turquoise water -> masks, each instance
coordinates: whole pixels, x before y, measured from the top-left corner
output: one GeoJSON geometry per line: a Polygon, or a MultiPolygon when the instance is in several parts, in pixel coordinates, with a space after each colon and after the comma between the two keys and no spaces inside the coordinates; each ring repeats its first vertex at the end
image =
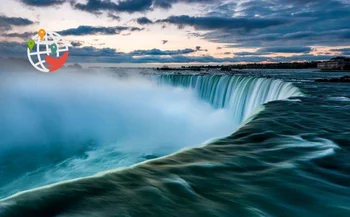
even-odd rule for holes
{"type": "MultiPolygon", "coordinates": [[[[130,117],[123,119],[124,127],[112,129],[123,134],[129,131],[119,131],[130,125],[135,132],[127,137],[138,138],[130,150],[154,150],[149,155],[144,154],[134,162],[127,163],[121,166],[134,166],[113,171],[106,170],[120,168],[116,159],[135,157],[129,152],[121,151],[119,156],[114,150],[104,149],[96,139],[89,143],[79,143],[81,148],[66,155],[75,157],[93,150],[109,154],[96,157],[101,162],[87,163],[79,160],[76,165],[84,165],[83,171],[105,172],[94,176],[86,177],[89,173],[79,173],[59,179],[55,176],[54,183],[48,179],[47,184],[55,184],[44,188],[32,189],[43,185],[23,185],[13,177],[3,181],[2,194],[6,196],[17,186],[17,192],[31,190],[2,200],[0,204],[0,216],[111,216],[292,216],[348,216],[350,200],[349,178],[350,87],[346,84],[313,83],[316,77],[334,76],[334,74],[320,73],[309,71],[294,71],[270,70],[257,77],[242,75],[235,76],[217,75],[196,76],[192,75],[151,75],[149,90],[143,89],[130,94],[131,89],[138,89],[141,84],[133,83],[132,88],[125,92],[130,100],[125,105],[135,102],[134,95],[143,96],[136,99],[146,103],[121,108],[121,112],[129,112],[142,105],[141,111],[137,119],[149,117],[137,123],[130,121],[130,117]],[[154,140],[140,134],[143,130],[154,126],[155,120],[161,120],[159,129],[169,129],[175,125],[178,130],[172,135],[161,136],[164,131],[152,129],[154,140]],[[158,93],[163,93],[158,98],[146,97],[158,93]],[[157,141],[166,142],[163,146],[156,145],[157,141]],[[157,104],[158,111],[148,105],[157,104]],[[81,178],[77,180],[61,182],[72,178],[81,178]],[[212,133],[209,137],[203,137],[208,131],[212,133]],[[146,120],[151,124],[146,126],[142,124],[146,120]],[[199,142],[193,144],[193,137],[199,142]],[[86,145],[93,148],[86,151],[86,145]],[[149,159],[153,160],[134,165],[149,159]],[[166,114],[159,118],[164,110],[166,114]],[[198,143],[207,142],[205,146],[198,143]],[[174,123],[172,119],[180,119],[174,123]],[[176,146],[180,142],[186,144],[176,146]],[[192,131],[186,127],[192,126],[192,131]],[[110,167],[104,168],[107,163],[110,167]]],[[[59,167],[62,173],[69,171],[63,164],[70,158],[63,154],[62,159],[48,165],[44,162],[35,166],[45,165],[49,171],[59,167]]],[[[103,80],[103,94],[107,91],[108,95],[98,94],[98,99],[107,99],[100,104],[111,106],[110,101],[115,97],[103,80]]],[[[76,131],[84,137],[87,129],[90,134],[105,128],[105,124],[93,119],[97,126],[76,131]]],[[[10,177],[12,164],[1,164],[3,177],[10,177]]],[[[96,98],[82,101],[92,108],[90,112],[96,111],[96,98]]],[[[10,157],[19,159],[23,158],[23,154],[16,149],[10,157]]],[[[33,180],[42,180],[42,174],[40,170],[33,180]]],[[[114,110],[110,113],[102,109],[102,114],[110,117],[114,110]]],[[[89,126],[84,120],[87,116],[83,115],[79,121],[89,126]]],[[[58,144],[70,144],[63,147],[69,149],[72,143],[66,142],[58,144]]],[[[113,141],[113,134],[107,133],[107,138],[113,141]]],[[[121,120],[112,118],[110,125],[121,120]]],[[[96,96],[96,86],[90,96],[96,96]]],[[[76,95],[68,91],[75,101],[76,95]]],[[[96,134],[91,138],[99,138],[100,134],[96,134]]],[[[116,104],[124,102],[122,97],[116,104]]],[[[48,100],[44,98],[39,104],[48,100]]],[[[79,114],[72,113],[73,118],[79,114]]],[[[20,169],[18,174],[24,173],[20,169]]]]}

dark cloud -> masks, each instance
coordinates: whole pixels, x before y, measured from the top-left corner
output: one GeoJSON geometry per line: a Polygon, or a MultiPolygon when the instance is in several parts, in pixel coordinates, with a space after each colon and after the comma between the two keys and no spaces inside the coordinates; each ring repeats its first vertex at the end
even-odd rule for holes
{"type": "Polygon", "coordinates": [[[56,5],[62,4],[67,1],[63,0],[19,0],[23,3],[30,6],[40,6],[45,7],[55,5],[56,5]]]}
{"type": "Polygon", "coordinates": [[[248,0],[236,5],[238,7],[214,8],[218,10],[217,14],[230,14],[243,18],[249,18],[253,17],[257,18],[286,20],[287,22],[282,25],[271,26],[266,28],[257,28],[250,31],[234,31],[227,28],[219,29],[215,29],[199,36],[212,42],[230,44],[228,47],[252,47],[291,46],[342,46],[347,45],[350,38],[350,1],[346,0],[280,0],[272,0],[268,1],[262,0],[248,0]]]}
{"type": "Polygon", "coordinates": [[[71,45],[74,47],[79,47],[83,45],[82,41],[71,41],[71,45]]]}
{"type": "Polygon", "coordinates": [[[0,16],[0,30],[7,31],[5,30],[9,30],[13,27],[11,26],[27,26],[33,24],[34,22],[30,20],[25,18],[15,17],[9,17],[1,15],[0,16]]]}
{"type": "Polygon", "coordinates": [[[187,48],[188,49],[170,50],[161,50],[157,49],[143,50],[137,50],[127,53],[122,52],[118,52],[114,49],[108,48],[103,48],[101,49],[90,46],[88,47],[76,48],[72,48],[70,52],[72,56],[87,57],[89,56],[94,57],[111,57],[118,56],[122,55],[122,56],[131,58],[135,56],[166,56],[179,55],[188,54],[196,52],[196,50],[187,48]]]}
{"type": "Polygon", "coordinates": [[[287,56],[280,56],[274,57],[271,59],[275,62],[285,62],[302,61],[323,61],[328,60],[334,57],[335,56],[327,55],[316,55],[308,54],[304,54],[302,55],[296,55],[285,57],[287,56]]]}
{"type": "Polygon", "coordinates": [[[96,26],[98,27],[90,26],[80,26],[78,27],[65,30],[58,32],[59,34],[66,35],[75,35],[79,36],[84,35],[110,35],[119,34],[124,31],[141,31],[142,29],[135,27],[118,26],[112,27],[106,27],[96,26]]]}
{"type": "Polygon", "coordinates": [[[154,0],[153,2],[153,6],[162,8],[167,9],[171,8],[173,4],[180,3],[197,3],[208,4],[216,2],[217,3],[224,2],[221,0],[215,0],[217,1],[209,0],[154,0]]]}
{"type": "Polygon", "coordinates": [[[205,15],[205,16],[212,17],[232,17],[235,13],[237,7],[237,3],[235,2],[225,2],[227,3],[219,4],[215,5],[214,7],[209,9],[209,10],[205,15]]]}
{"type": "Polygon", "coordinates": [[[162,20],[158,20],[157,23],[167,23],[176,25],[180,28],[187,26],[191,26],[199,30],[217,30],[215,29],[224,30],[242,29],[246,30],[259,29],[267,28],[267,27],[280,25],[286,23],[287,21],[283,19],[277,19],[255,18],[236,18],[214,17],[192,17],[185,15],[180,16],[172,16],[162,20]]]}
{"type": "Polygon", "coordinates": [[[339,48],[337,49],[332,49],[329,51],[342,52],[346,52],[350,51],[350,48],[339,48]]]}
{"type": "Polygon", "coordinates": [[[135,12],[139,12],[149,10],[153,3],[153,0],[124,0],[117,3],[107,0],[106,1],[102,0],[88,0],[86,4],[79,3],[75,4],[74,3],[74,8],[81,10],[83,10],[89,12],[94,12],[102,10],[114,11],[127,12],[131,13],[135,12]]]}
{"type": "Polygon", "coordinates": [[[125,55],[125,53],[119,52],[118,52],[114,49],[108,48],[104,48],[100,49],[90,46],[88,47],[84,47],[80,48],[74,47],[70,50],[70,56],[87,57],[107,57],[121,55],[125,55]]]}
{"type": "Polygon", "coordinates": [[[163,45],[169,42],[168,41],[168,40],[162,40],[163,45]]]}
{"type": "Polygon", "coordinates": [[[231,58],[217,58],[210,56],[189,56],[177,55],[175,56],[171,56],[164,58],[165,57],[150,56],[134,59],[134,63],[206,63],[211,62],[216,63],[233,62],[237,62],[240,60],[236,59],[238,60],[231,58]]]}
{"type": "Polygon", "coordinates": [[[329,38],[333,36],[334,37],[341,39],[350,39],[350,29],[338,29],[340,30],[322,31],[318,31],[320,32],[314,31],[302,31],[290,33],[283,35],[283,39],[290,40],[296,40],[312,38],[313,39],[318,39],[327,38],[329,41],[329,38]]]}
{"type": "Polygon", "coordinates": [[[235,55],[238,56],[254,56],[267,55],[275,53],[308,53],[312,51],[312,48],[308,47],[298,46],[281,46],[277,47],[275,46],[273,47],[268,47],[260,48],[255,52],[236,52],[235,55]]]}
{"type": "Polygon", "coordinates": [[[282,46],[286,45],[294,46],[292,45],[299,46],[301,45],[306,46],[342,46],[347,45],[350,38],[350,29],[339,29],[341,30],[323,31],[314,31],[316,32],[308,31],[302,31],[290,33],[275,33],[261,34],[255,33],[255,35],[237,35],[234,37],[229,33],[222,34],[213,32],[213,33],[206,34],[202,37],[206,38],[211,41],[232,44],[227,47],[250,47],[273,46],[282,46]]]}
{"type": "MultiPolygon", "coordinates": [[[[73,3],[73,7],[77,9],[93,13],[100,11],[113,11],[133,13],[137,12],[141,12],[151,10],[154,8],[162,8],[166,9],[171,8],[173,4],[180,3],[204,3],[206,4],[215,2],[212,0],[122,0],[118,2],[114,2],[109,0],[88,0],[85,4],[81,3],[73,3]]],[[[218,0],[219,3],[223,0],[218,0]]]]}
{"type": "Polygon", "coordinates": [[[264,55],[264,54],[257,52],[248,52],[242,51],[244,52],[238,52],[234,53],[236,57],[237,56],[257,56],[264,55]]]}
{"type": "Polygon", "coordinates": [[[350,48],[340,48],[336,49],[331,49],[330,51],[336,52],[340,52],[342,55],[350,55],[350,48]]]}
{"type": "Polygon", "coordinates": [[[27,45],[25,41],[24,43],[12,42],[0,41],[0,57],[11,57],[22,58],[26,58],[27,54],[26,49],[27,49],[27,45]]]}
{"type": "Polygon", "coordinates": [[[137,19],[136,22],[141,25],[143,25],[152,24],[153,22],[146,17],[141,17],[137,19]]]}
{"type": "Polygon", "coordinates": [[[120,16],[117,16],[112,13],[108,13],[108,17],[114,20],[120,21],[121,20],[120,16]]]}
{"type": "Polygon", "coordinates": [[[130,53],[128,54],[135,56],[153,55],[155,56],[162,55],[171,55],[188,54],[193,53],[197,51],[197,50],[190,49],[188,48],[189,49],[177,50],[167,50],[163,51],[158,49],[144,50],[137,50],[130,53]]]}
{"type": "MultiPolygon", "coordinates": [[[[248,62],[255,62],[266,61],[270,59],[265,57],[253,58],[216,58],[212,56],[190,56],[178,55],[175,55],[171,56],[165,56],[167,57],[159,56],[146,56],[138,58],[123,58],[129,60],[124,62],[127,63],[210,63],[208,62],[217,63],[223,63],[228,62],[226,63],[248,62]]],[[[106,57],[108,58],[103,58],[102,61],[107,62],[116,62],[115,57],[106,57]]],[[[118,57],[118,61],[122,58],[118,57]]]]}
{"type": "Polygon", "coordinates": [[[278,47],[267,47],[258,49],[258,52],[267,53],[307,53],[311,52],[312,49],[310,47],[296,46],[282,46],[278,47]]]}
{"type": "Polygon", "coordinates": [[[37,32],[25,32],[23,33],[3,33],[2,36],[14,38],[18,38],[27,39],[31,38],[37,34],[37,32]]]}
{"type": "Polygon", "coordinates": [[[196,46],[196,51],[203,51],[207,52],[209,50],[205,49],[201,49],[203,48],[200,46],[196,46]]]}

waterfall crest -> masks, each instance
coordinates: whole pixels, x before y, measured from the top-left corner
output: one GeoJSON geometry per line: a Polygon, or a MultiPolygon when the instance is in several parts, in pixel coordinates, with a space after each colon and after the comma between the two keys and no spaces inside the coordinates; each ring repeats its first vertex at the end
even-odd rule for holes
{"type": "Polygon", "coordinates": [[[210,103],[214,107],[219,109],[224,108],[228,109],[232,114],[234,123],[236,126],[246,120],[258,106],[271,101],[287,99],[290,97],[294,97],[303,96],[303,93],[291,83],[280,80],[263,78],[258,78],[242,76],[214,75],[207,75],[203,76],[193,75],[161,75],[158,80],[159,84],[163,84],[182,87],[191,88],[195,90],[200,98],[210,103]]]}

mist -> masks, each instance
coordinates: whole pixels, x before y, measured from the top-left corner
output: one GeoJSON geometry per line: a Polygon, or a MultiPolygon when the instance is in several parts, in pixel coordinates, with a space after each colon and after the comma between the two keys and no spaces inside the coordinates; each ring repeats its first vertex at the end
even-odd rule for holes
{"type": "Polygon", "coordinates": [[[176,87],[160,86],[148,79],[143,77],[120,78],[114,75],[101,72],[97,74],[81,73],[57,73],[53,74],[21,73],[2,74],[0,84],[0,165],[4,179],[0,179],[0,196],[9,194],[9,189],[14,192],[66,180],[90,175],[110,169],[127,166],[152,158],[166,155],[175,152],[184,148],[197,146],[210,139],[229,135],[232,130],[232,126],[228,111],[223,109],[215,110],[210,104],[199,99],[193,90],[176,87]],[[16,190],[10,187],[16,183],[16,190]]]}

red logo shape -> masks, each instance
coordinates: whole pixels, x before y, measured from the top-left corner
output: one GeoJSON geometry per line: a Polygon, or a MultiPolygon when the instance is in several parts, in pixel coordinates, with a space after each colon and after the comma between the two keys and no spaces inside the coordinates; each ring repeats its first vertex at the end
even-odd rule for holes
{"type": "Polygon", "coordinates": [[[52,72],[59,69],[60,68],[64,65],[68,57],[69,53],[70,52],[66,52],[58,58],[55,58],[50,56],[46,56],[46,61],[49,65],[48,70],[49,68],[50,72],[52,72]]]}

